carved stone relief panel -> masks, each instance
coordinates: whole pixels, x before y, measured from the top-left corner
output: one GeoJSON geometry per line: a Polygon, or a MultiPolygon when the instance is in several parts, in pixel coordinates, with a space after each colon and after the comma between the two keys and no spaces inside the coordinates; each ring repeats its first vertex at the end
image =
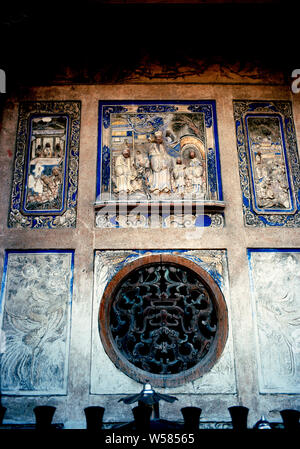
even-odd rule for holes
{"type": "Polygon", "coordinates": [[[73,251],[7,251],[2,285],[1,304],[2,330],[5,336],[5,351],[2,356],[1,371],[1,383],[2,393],[16,395],[34,395],[67,394],[68,357],[73,274],[73,251]]]}
{"type": "Polygon", "coordinates": [[[79,149],[80,115],[80,102],[72,101],[56,101],[46,102],[24,102],[20,104],[16,146],[15,162],[8,225],[10,227],[23,228],[43,228],[76,227],[76,216],[79,149]]]}
{"type": "Polygon", "coordinates": [[[299,267],[300,263],[300,250],[286,249],[248,249],[253,309],[256,326],[257,347],[260,393],[300,393],[299,373],[300,369],[300,301],[299,297],[300,285],[299,267]]]}
{"type": "Polygon", "coordinates": [[[298,152],[291,105],[289,102],[277,101],[268,102],[234,101],[234,114],[236,126],[237,142],[239,161],[240,180],[243,196],[243,209],[245,226],[281,226],[298,227],[300,223],[299,212],[300,175],[298,152]]]}
{"type": "Polygon", "coordinates": [[[104,350],[99,333],[99,325],[98,321],[100,305],[106,288],[112,279],[132,262],[141,263],[150,256],[160,255],[164,257],[175,256],[180,260],[194,263],[210,275],[216,283],[224,296],[228,312],[228,335],[225,347],[219,360],[204,374],[193,380],[186,383],[176,382],[167,388],[167,391],[175,391],[179,393],[234,393],[236,389],[232,342],[230,319],[230,310],[226,251],[222,250],[168,250],[164,251],[128,250],[101,250],[95,252],[93,314],[92,337],[91,389],[93,394],[117,394],[129,392],[136,392],[137,386],[136,381],[126,375],[119,369],[115,365],[104,350]],[[110,382],[113,377],[114,381],[110,382]]]}
{"type": "MultiPolygon", "coordinates": [[[[222,217],[223,204],[218,143],[215,102],[211,101],[144,102],[140,101],[130,102],[107,101],[99,103],[99,128],[96,209],[96,227],[125,227],[138,225],[149,228],[154,213],[149,206],[163,202],[165,209],[169,205],[169,211],[164,213],[160,211],[161,221],[160,226],[167,227],[170,217],[175,217],[175,223],[179,222],[180,213],[174,208],[174,204],[185,202],[191,205],[190,212],[194,218],[193,226],[223,225],[223,220],[211,219],[212,211],[222,217]],[[120,210],[116,205],[131,205],[125,210],[120,210]]],[[[182,227],[185,227],[185,221],[181,219],[182,227]]]]}

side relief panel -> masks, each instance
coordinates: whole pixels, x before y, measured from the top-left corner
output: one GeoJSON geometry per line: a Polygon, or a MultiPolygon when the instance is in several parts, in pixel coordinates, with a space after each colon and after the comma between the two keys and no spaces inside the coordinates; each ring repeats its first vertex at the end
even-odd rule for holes
{"type": "Polygon", "coordinates": [[[78,178],[79,144],[80,120],[80,102],[72,101],[54,101],[52,102],[25,102],[20,104],[16,146],[15,163],[12,187],[10,208],[8,220],[8,226],[18,228],[42,228],[75,227],[76,223],[77,190],[78,178]]]}
{"type": "Polygon", "coordinates": [[[67,382],[70,326],[73,277],[73,251],[56,251],[7,251],[2,284],[1,305],[2,330],[5,336],[5,350],[2,356],[1,371],[1,386],[3,394],[24,395],[36,395],[67,394],[67,382]]]}
{"type": "Polygon", "coordinates": [[[276,101],[268,102],[234,101],[234,113],[236,128],[240,178],[243,200],[244,225],[258,227],[277,226],[296,227],[300,226],[299,209],[300,181],[300,172],[298,152],[291,105],[289,102],[276,101]]]}
{"type": "Polygon", "coordinates": [[[248,254],[252,295],[253,313],[256,326],[257,347],[260,393],[300,393],[299,375],[300,369],[300,301],[299,297],[300,285],[299,267],[300,263],[300,250],[294,249],[249,249],[248,254]]]}

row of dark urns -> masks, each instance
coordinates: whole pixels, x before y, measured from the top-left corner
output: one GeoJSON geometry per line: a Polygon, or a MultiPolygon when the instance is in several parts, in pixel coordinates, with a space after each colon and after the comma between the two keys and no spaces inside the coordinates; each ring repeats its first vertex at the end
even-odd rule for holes
{"type": "MultiPolygon", "coordinates": [[[[101,430],[105,408],[98,406],[91,406],[84,409],[86,420],[86,426],[88,430],[101,430]]],[[[50,428],[56,407],[50,406],[38,406],[33,409],[36,420],[36,428],[42,430],[50,428]]],[[[200,407],[181,407],[181,411],[184,421],[184,427],[190,431],[199,429],[200,418],[202,411],[200,407]]],[[[233,429],[239,430],[243,430],[247,429],[247,423],[249,408],[241,406],[233,406],[228,408],[230,414],[233,429]]],[[[137,406],[132,409],[135,424],[137,429],[145,429],[150,422],[152,411],[151,407],[137,406]]],[[[285,430],[299,430],[299,424],[300,412],[292,409],[285,409],[280,412],[285,430]]],[[[1,424],[6,410],[5,406],[0,409],[0,424],[1,424]]]]}

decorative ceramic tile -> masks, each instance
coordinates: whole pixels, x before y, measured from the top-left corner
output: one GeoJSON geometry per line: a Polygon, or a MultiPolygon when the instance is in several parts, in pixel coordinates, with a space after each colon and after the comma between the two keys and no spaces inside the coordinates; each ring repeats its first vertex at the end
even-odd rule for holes
{"type": "Polygon", "coordinates": [[[73,275],[73,251],[56,251],[8,251],[6,254],[1,296],[1,310],[2,324],[1,328],[5,336],[5,351],[2,356],[1,367],[1,389],[4,394],[21,395],[36,395],[67,394],[67,384],[70,322],[73,275]]]}
{"type": "Polygon", "coordinates": [[[15,161],[8,226],[20,228],[43,228],[76,227],[76,215],[79,149],[80,115],[81,102],[75,101],[42,101],[40,102],[24,102],[20,104],[18,128],[17,132],[15,161]]]}
{"type": "Polygon", "coordinates": [[[253,309],[256,327],[257,346],[260,393],[300,393],[300,301],[299,297],[300,285],[299,267],[300,263],[300,249],[249,249],[248,251],[253,309]]]}
{"type": "Polygon", "coordinates": [[[292,108],[290,102],[280,101],[234,101],[234,115],[236,127],[237,143],[239,162],[240,179],[243,196],[243,209],[245,225],[250,226],[279,226],[298,227],[300,223],[299,207],[300,193],[300,172],[298,152],[292,113],[292,108]]]}
{"type": "Polygon", "coordinates": [[[104,213],[103,209],[97,212],[95,220],[96,227],[103,228],[178,228],[211,227],[219,228],[224,226],[225,220],[224,213],[207,213],[203,215],[203,212],[199,212],[201,206],[197,207],[199,213],[193,213],[193,210],[189,210],[188,213],[177,213],[171,212],[163,214],[146,213],[142,206],[138,206],[136,211],[132,211],[124,213],[110,210],[104,213]]]}
{"type": "MultiPolygon", "coordinates": [[[[96,208],[96,227],[118,227],[131,226],[140,218],[139,226],[147,227],[151,226],[152,210],[149,216],[149,207],[154,204],[163,203],[165,208],[172,206],[162,219],[162,227],[168,226],[168,220],[174,221],[171,217],[175,216],[175,223],[181,214],[173,210],[175,204],[189,203],[193,205],[191,212],[194,218],[193,226],[223,225],[224,219],[222,211],[224,207],[222,192],[215,101],[168,101],[164,102],[134,101],[129,102],[108,101],[99,103],[99,128],[96,208]],[[121,211],[115,207],[116,204],[135,206],[135,210],[127,220],[131,210],[121,211]],[[218,212],[218,219],[211,218],[211,211],[218,212]]],[[[181,219],[182,224],[186,221],[181,219]]]]}
{"type": "Polygon", "coordinates": [[[140,387],[138,383],[121,372],[111,361],[103,349],[99,333],[98,321],[100,304],[105,288],[114,276],[127,264],[139,258],[155,254],[173,254],[192,261],[207,271],[219,286],[226,300],[229,318],[229,333],[225,349],[220,359],[209,372],[202,377],[182,386],[166,389],[165,391],[180,393],[236,393],[236,387],[231,330],[230,319],[230,306],[227,255],[225,250],[125,250],[101,250],[95,252],[94,277],[94,294],[93,309],[92,342],[91,385],[91,394],[115,394],[134,393],[139,391],[140,387]]]}

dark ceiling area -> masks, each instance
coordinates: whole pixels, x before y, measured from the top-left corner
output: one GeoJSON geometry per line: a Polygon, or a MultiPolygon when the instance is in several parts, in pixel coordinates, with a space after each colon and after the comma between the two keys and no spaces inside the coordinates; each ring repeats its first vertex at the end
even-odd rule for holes
{"type": "Polygon", "coordinates": [[[289,2],[219,3],[186,3],[182,4],[146,3],[123,3],[118,4],[93,0],[87,0],[79,2],[58,0],[44,2],[11,0],[1,7],[0,32],[2,45],[0,67],[6,71],[8,84],[15,85],[48,84],[56,80],[63,80],[67,73],[73,72],[79,74],[78,82],[93,82],[96,73],[101,73],[100,82],[121,82],[143,62],[156,63],[164,67],[176,67],[190,64],[196,60],[207,61],[207,64],[222,60],[228,63],[238,63],[242,65],[249,61],[287,73],[297,66],[297,40],[298,16],[289,2]]]}

